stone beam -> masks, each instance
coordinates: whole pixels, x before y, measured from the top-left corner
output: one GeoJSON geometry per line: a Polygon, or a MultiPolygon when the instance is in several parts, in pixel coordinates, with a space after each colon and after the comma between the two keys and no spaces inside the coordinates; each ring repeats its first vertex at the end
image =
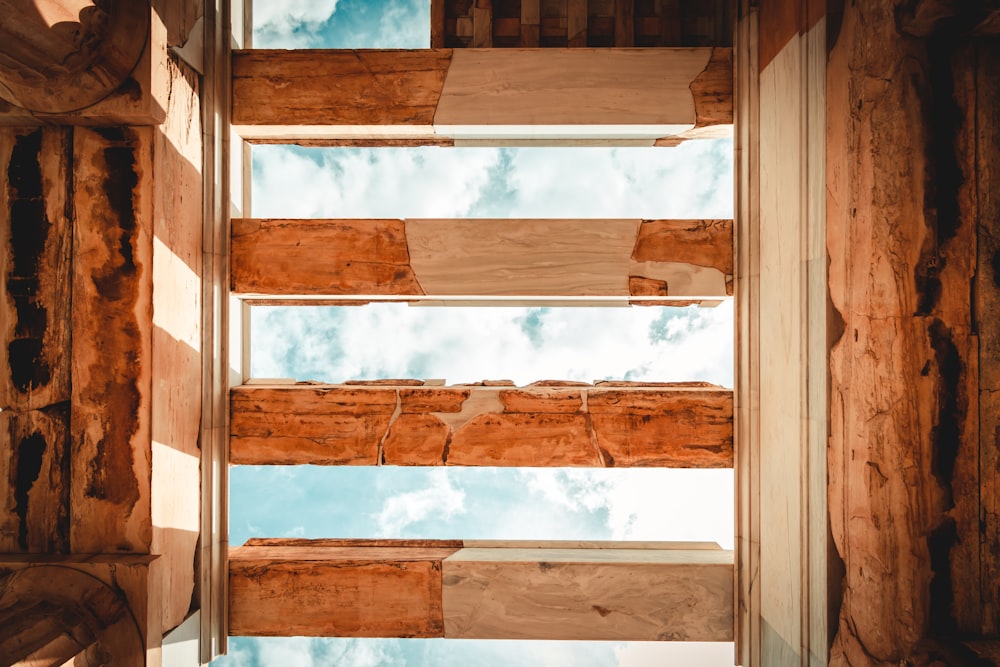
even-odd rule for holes
{"type": "Polygon", "coordinates": [[[596,546],[490,542],[471,546],[461,541],[263,540],[230,550],[230,635],[275,636],[432,637],[467,638],[731,641],[733,636],[733,553],[699,544],[605,542],[596,546]]]}
{"type": "Polygon", "coordinates": [[[615,382],[595,386],[578,383],[583,386],[478,386],[244,385],[231,390],[230,462],[234,464],[400,465],[643,467],[722,468],[732,466],[732,391],[714,386],[614,386],[615,382]]]}
{"type": "Polygon", "coordinates": [[[151,311],[152,128],[45,127],[0,129],[0,308],[0,446],[14,454],[0,466],[12,483],[0,494],[0,550],[11,552],[145,553],[149,547],[149,442],[151,311]]]}
{"type": "Polygon", "coordinates": [[[427,296],[503,296],[683,298],[722,297],[732,294],[732,220],[546,219],[495,219],[321,220],[235,219],[232,226],[232,291],[246,295],[298,297],[362,295],[427,296]]]}
{"type": "Polygon", "coordinates": [[[703,133],[708,126],[729,126],[732,122],[732,49],[724,48],[580,49],[566,50],[492,49],[236,51],[233,55],[233,127],[245,140],[262,142],[399,142],[444,144],[517,142],[553,144],[597,141],[653,145],[657,139],[703,133]]]}
{"type": "Polygon", "coordinates": [[[69,505],[71,293],[72,203],[65,188],[72,171],[72,132],[62,128],[0,128],[0,410],[0,451],[6,452],[0,461],[0,478],[9,483],[0,487],[0,552],[63,552],[69,549],[69,505]]]}

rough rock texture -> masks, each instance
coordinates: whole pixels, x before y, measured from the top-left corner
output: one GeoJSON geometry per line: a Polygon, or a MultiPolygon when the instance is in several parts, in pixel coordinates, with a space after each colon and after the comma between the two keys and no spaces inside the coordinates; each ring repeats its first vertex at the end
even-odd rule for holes
{"type": "Polygon", "coordinates": [[[69,551],[70,473],[69,402],[64,402],[50,407],[23,412],[0,411],[0,480],[8,482],[0,487],[0,552],[65,553],[69,551]]]}
{"type": "Polygon", "coordinates": [[[276,220],[234,219],[232,226],[232,289],[237,292],[256,292],[272,294],[316,294],[339,295],[372,294],[418,295],[424,293],[410,269],[404,222],[400,220],[276,220]]]}
{"type": "Polygon", "coordinates": [[[22,410],[46,407],[70,399],[70,254],[72,250],[72,189],[68,187],[72,162],[72,131],[62,128],[13,129],[2,128],[0,134],[0,295],[0,409],[22,410]]]}
{"type": "Polygon", "coordinates": [[[429,125],[432,121],[451,60],[451,50],[390,51],[292,51],[255,50],[238,52],[233,59],[233,124],[282,125],[296,124],[321,125],[329,123],[348,125],[393,124],[429,125]]]}
{"type": "MultiPolygon", "coordinates": [[[[974,632],[973,623],[978,620],[983,637],[1000,638],[1000,531],[1000,316],[1000,166],[1000,41],[997,37],[999,21],[994,21],[994,41],[978,45],[970,57],[975,60],[975,150],[967,153],[975,167],[975,176],[968,172],[967,188],[974,189],[978,235],[978,250],[974,308],[978,350],[979,449],[977,462],[974,451],[962,457],[973,471],[968,482],[971,487],[966,493],[973,499],[978,497],[980,506],[967,514],[966,526],[979,536],[979,578],[970,582],[969,604],[975,600],[975,589],[978,585],[981,613],[967,622],[957,617],[960,632],[974,632]]],[[[959,597],[962,587],[956,586],[955,608],[959,610],[964,598],[959,597]]],[[[960,560],[953,559],[953,572],[964,571],[960,560]]],[[[1000,649],[995,640],[992,648],[994,659],[1000,659],[1000,649]]],[[[960,539],[970,541],[965,532],[960,529],[960,539]]],[[[994,11],[994,19],[1000,18],[1000,12],[994,11]]]]}
{"type": "Polygon", "coordinates": [[[77,215],[74,226],[73,296],[72,430],[73,434],[71,537],[74,550],[93,553],[117,552],[147,553],[151,538],[150,509],[150,337],[152,322],[152,202],[149,175],[152,165],[152,131],[148,128],[75,129],[74,136],[74,198],[77,215]]]}
{"type": "Polygon", "coordinates": [[[989,353],[996,334],[995,313],[976,312],[970,302],[970,283],[984,306],[994,298],[997,286],[983,281],[990,259],[976,249],[995,236],[995,215],[973,206],[991,206],[997,147],[987,128],[995,126],[995,102],[970,95],[970,85],[995,98],[995,74],[961,61],[960,42],[968,42],[961,20],[922,28],[916,38],[907,17],[914,3],[883,1],[848,4],[828,69],[828,234],[830,299],[840,325],[831,332],[829,497],[832,535],[845,570],[838,628],[830,659],[835,664],[929,664],[937,656],[928,641],[946,642],[961,633],[997,632],[987,622],[976,628],[981,611],[995,610],[996,551],[988,545],[990,507],[995,507],[996,469],[981,468],[979,461],[995,461],[996,435],[980,440],[980,428],[996,421],[996,408],[979,401],[979,373],[995,373],[996,356],[989,353]],[[969,200],[968,184],[978,182],[979,201],[969,200]]]}
{"type": "Polygon", "coordinates": [[[230,552],[229,597],[230,601],[229,632],[235,635],[397,637],[441,637],[444,627],[441,600],[441,561],[458,549],[434,547],[263,547],[240,547],[230,552]]]}
{"type": "Polygon", "coordinates": [[[716,387],[520,387],[371,387],[339,385],[249,386],[234,387],[231,396],[231,463],[242,464],[549,466],[632,467],[650,466],[709,468],[732,466],[732,391],[716,387]]]}

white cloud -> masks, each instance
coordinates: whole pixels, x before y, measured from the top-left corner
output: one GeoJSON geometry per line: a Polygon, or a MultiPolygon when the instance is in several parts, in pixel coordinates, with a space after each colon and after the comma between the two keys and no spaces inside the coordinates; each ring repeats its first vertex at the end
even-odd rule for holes
{"type": "Polygon", "coordinates": [[[541,495],[546,507],[558,507],[574,512],[585,511],[592,512],[605,505],[608,493],[612,490],[613,484],[605,475],[596,476],[586,469],[572,469],[553,471],[542,469],[524,469],[518,472],[526,483],[528,491],[541,495]]]}
{"type": "Polygon", "coordinates": [[[470,151],[436,148],[422,150],[402,149],[345,149],[334,151],[307,151],[287,146],[254,146],[253,214],[258,217],[299,217],[303,218],[338,217],[459,217],[466,216],[489,182],[489,171],[499,158],[498,149],[479,149],[470,151]]]}
{"type": "Polygon", "coordinates": [[[635,470],[617,480],[607,496],[608,520],[612,540],[652,540],[717,541],[724,549],[732,549],[734,542],[734,486],[732,469],[705,470],[670,469],[661,471],[635,470]]]}
{"type": "Polygon", "coordinates": [[[332,665],[349,665],[353,667],[387,667],[404,664],[397,639],[361,639],[294,637],[269,637],[265,638],[234,638],[230,640],[228,654],[212,662],[218,667],[249,667],[256,665],[290,667],[328,667],[332,665]]]}
{"type": "Polygon", "coordinates": [[[421,3],[416,6],[412,3],[401,3],[387,5],[380,17],[378,31],[373,37],[371,48],[428,48],[430,39],[429,23],[430,25],[429,3],[421,3]]]}
{"type": "Polygon", "coordinates": [[[511,307],[478,308],[413,307],[402,304],[383,304],[335,309],[298,307],[293,310],[254,307],[252,332],[253,374],[258,377],[284,377],[335,382],[351,379],[414,377],[447,379],[451,383],[508,378],[520,384],[547,379],[590,381],[607,378],[653,381],[704,380],[731,387],[733,379],[732,302],[713,308],[554,308],[534,317],[542,323],[527,333],[522,321],[534,311],[511,307]]]}
{"type": "Polygon", "coordinates": [[[279,664],[283,667],[314,667],[316,663],[312,654],[313,643],[306,637],[285,638],[280,642],[257,642],[257,647],[260,663],[266,665],[279,664]]]}
{"type": "MultiPolygon", "coordinates": [[[[716,542],[726,549],[732,549],[734,541],[734,492],[732,471],[727,469],[714,470],[661,469],[597,470],[585,469],[563,470],[525,470],[518,470],[526,489],[541,496],[545,507],[558,509],[550,512],[557,522],[560,514],[601,513],[606,516],[603,527],[591,539],[671,541],[705,541],[716,542]]],[[[515,520],[518,515],[529,521],[538,514],[536,508],[521,501],[510,508],[508,517],[515,520]]]]}
{"type": "MultiPolygon", "coordinates": [[[[397,641],[386,639],[327,639],[318,641],[324,643],[326,650],[322,660],[316,662],[316,667],[323,665],[349,665],[353,667],[388,667],[405,664],[401,657],[397,641]]],[[[277,662],[264,664],[282,664],[277,662]]]]}
{"type": "Polygon", "coordinates": [[[447,521],[456,515],[465,512],[465,490],[453,485],[446,467],[431,472],[428,486],[419,490],[394,495],[387,498],[376,518],[379,536],[390,537],[400,537],[412,524],[432,518],[441,522],[447,521]]]}
{"type": "Polygon", "coordinates": [[[277,46],[281,48],[307,47],[316,29],[331,18],[336,10],[338,0],[283,0],[279,2],[272,0],[259,0],[253,3],[253,16],[256,46],[263,47],[277,46]]]}
{"type": "Polygon", "coordinates": [[[304,149],[285,146],[255,146],[254,214],[261,217],[462,217],[474,209],[477,216],[695,218],[732,216],[732,143],[726,140],[687,142],[675,148],[588,148],[536,149],[454,148],[304,149]],[[501,201],[484,195],[491,192],[509,192],[501,201]],[[498,169],[502,154],[505,158],[504,169],[498,169]]]}
{"type": "Polygon", "coordinates": [[[525,149],[518,151],[511,165],[510,186],[517,192],[520,207],[536,217],[730,217],[732,213],[732,193],[731,142],[686,142],[675,148],[627,148],[525,149]]]}

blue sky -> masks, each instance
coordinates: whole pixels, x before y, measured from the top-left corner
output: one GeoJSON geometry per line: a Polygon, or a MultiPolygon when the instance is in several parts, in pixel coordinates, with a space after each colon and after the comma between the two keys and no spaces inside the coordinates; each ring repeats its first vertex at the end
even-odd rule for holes
{"type": "MultiPolygon", "coordinates": [[[[252,536],[540,539],[711,540],[733,548],[733,490],[731,470],[652,470],[260,467],[238,466],[231,470],[230,541],[236,546],[252,536]]],[[[337,381],[354,378],[402,377],[445,378],[451,383],[480,380],[599,379],[706,380],[732,387],[732,307],[729,302],[717,308],[412,308],[402,304],[346,308],[253,308],[253,376],[337,381]]],[[[264,217],[732,217],[732,143],[722,140],[689,142],[675,148],[565,149],[432,148],[310,149],[288,146],[254,147],[252,215],[264,217]]],[[[213,663],[222,667],[351,665],[579,665],[583,666],[732,665],[732,646],[654,643],[231,638],[229,654],[213,663]]],[[[428,0],[259,0],[255,4],[255,47],[419,48],[428,46],[428,0]]]]}
{"type": "Polygon", "coordinates": [[[427,48],[429,43],[430,0],[253,0],[254,48],[427,48]]]}
{"type": "Polygon", "coordinates": [[[732,355],[727,345],[731,332],[731,306],[727,303],[718,308],[678,307],[411,307],[404,303],[381,303],[358,307],[252,307],[253,377],[338,382],[356,379],[396,378],[445,379],[451,384],[506,379],[522,385],[541,380],[707,381],[726,386],[732,385],[732,355]]]}
{"type": "Polygon", "coordinates": [[[253,215],[260,217],[543,217],[634,218],[730,217],[732,212],[732,141],[724,139],[685,142],[674,148],[633,147],[615,148],[469,148],[416,147],[398,148],[307,148],[279,145],[254,146],[253,215]]]}

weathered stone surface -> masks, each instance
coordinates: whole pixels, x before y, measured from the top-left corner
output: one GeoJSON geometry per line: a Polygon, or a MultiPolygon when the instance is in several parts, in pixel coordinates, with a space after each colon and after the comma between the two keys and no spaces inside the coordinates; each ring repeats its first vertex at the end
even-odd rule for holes
{"type": "Polygon", "coordinates": [[[9,31],[17,32],[12,21],[4,26],[6,50],[34,51],[21,62],[33,59],[52,59],[51,38],[56,36],[56,48],[68,48],[73,51],[65,61],[50,60],[41,75],[49,80],[43,84],[38,73],[21,71],[24,66],[9,61],[6,76],[21,79],[21,91],[30,88],[28,105],[33,111],[14,104],[0,102],[0,124],[17,127],[60,124],[99,127],[128,124],[152,126],[163,122],[170,104],[171,86],[170,59],[177,57],[167,49],[192,36],[194,23],[203,10],[199,0],[156,0],[125,3],[116,10],[117,4],[87,0],[42,0],[39,4],[29,0],[13,0],[14,5],[36,5],[43,8],[46,18],[59,23],[30,34],[33,40],[49,41],[51,45],[42,49],[24,43],[20,36],[12,36],[9,31]],[[68,17],[65,9],[73,4],[87,15],[82,22],[80,16],[68,17]],[[97,5],[105,10],[111,7],[116,15],[109,20],[94,11],[97,5]],[[105,64],[92,63],[88,71],[81,71],[95,55],[105,64]],[[102,35],[88,29],[93,27],[110,30],[102,35]],[[80,48],[80,39],[89,39],[86,48],[80,48]]]}
{"type": "Polygon", "coordinates": [[[592,383],[580,381],[558,380],[540,380],[529,383],[528,387],[587,387],[592,386],[592,383]]]}
{"type": "Polygon", "coordinates": [[[732,45],[732,16],[730,11],[720,11],[720,5],[689,0],[666,0],[661,3],[626,0],[579,0],[563,1],[521,0],[510,5],[499,2],[457,2],[450,0],[431,0],[431,46],[460,48],[513,47],[517,46],[551,48],[580,47],[661,47],[708,45],[732,45]]]}
{"type": "Polygon", "coordinates": [[[359,126],[372,125],[428,125],[432,123],[451,58],[450,49],[433,50],[287,51],[262,50],[238,51],[233,55],[233,124],[238,125],[304,125],[308,126],[333,125],[359,126]]]}
{"type": "Polygon", "coordinates": [[[305,464],[524,466],[626,466],[723,467],[732,466],[732,415],[731,390],[682,386],[596,388],[591,386],[553,387],[462,386],[448,387],[263,386],[247,385],[232,389],[231,462],[238,464],[305,464]]]}
{"type": "Polygon", "coordinates": [[[648,467],[654,466],[707,468],[732,466],[732,399],[730,390],[712,389],[595,389],[588,394],[587,402],[597,440],[605,465],[621,467],[639,466],[648,467]]]}
{"type": "Polygon", "coordinates": [[[500,51],[435,49],[408,51],[236,51],[233,58],[233,120],[237,131],[248,140],[371,145],[372,139],[440,145],[441,140],[533,138],[560,141],[626,136],[653,144],[666,137],[668,143],[694,137],[726,134],[732,119],[732,48],[534,50],[513,48],[500,51]]]}
{"type": "Polygon", "coordinates": [[[415,465],[426,466],[443,465],[447,460],[451,430],[445,422],[433,414],[411,414],[403,413],[393,422],[384,441],[380,462],[392,465],[415,465]]]}
{"type": "Polygon", "coordinates": [[[343,636],[659,640],[667,639],[725,641],[732,639],[733,595],[732,554],[711,544],[606,542],[590,543],[479,542],[467,547],[459,540],[319,540],[257,539],[230,551],[230,633],[237,635],[304,636],[343,636]]]}
{"type": "Polygon", "coordinates": [[[464,404],[471,394],[471,390],[450,388],[399,389],[399,394],[402,413],[444,412],[451,413],[461,412],[464,404]]]}
{"type": "Polygon", "coordinates": [[[678,549],[685,550],[700,549],[721,550],[720,546],[714,542],[654,541],[572,540],[474,540],[440,539],[324,538],[315,539],[297,538],[249,538],[242,546],[303,547],[405,547],[452,548],[539,549],[658,549],[678,549]]]}
{"type": "MultiPolygon", "coordinates": [[[[965,128],[975,127],[974,149],[967,152],[975,156],[975,187],[978,230],[978,252],[975,283],[974,324],[977,335],[979,431],[978,468],[975,473],[980,493],[969,491],[970,496],[980,498],[980,506],[966,525],[979,531],[979,550],[980,632],[985,637],[1000,637],[1000,589],[995,585],[1000,579],[1000,435],[1000,317],[996,317],[1000,310],[1000,46],[995,40],[976,45],[975,56],[976,63],[975,88],[976,101],[974,125],[967,122],[965,128]],[[977,524],[973,518],[986,517],[977,524]]],[[[1000,12],[994,9],[992,27],[994,36],[1000,31],[1000,12]]],[[[1000,648],[995,641],[989,652],[995,660],[1000,659],[1000,648]]],[[[954,571],[963,569],[963,561],[953,557],[954,571]]],[[[972,541],[960,530],[959,541],[972,541]]],[[[966,452],[959,459],[971,460],[973,456],[966,452]]],[[[956,607],[962,600],[956,586],[956,607]]]]}
{"type": "Polygon", "coordinates": [[[557,50],[507,49],[494,51],[455,49],[434,118],[437,126],[501,125],[599,125],[621,126],[636,125],[672,126],[682,132],[696,124],[696,103],[691,85],[710,64],[712,48],[686,48],[682,49],[590,49],[557,50]],[[483,78],[482,71],[491,71],[491,77],[483,78]]]}
{"type": "Polygon", "coordinates": [[[446,463],[458,465],[513,466],[539,466],[554,467],[577,466],[600,467],[600,459],[591,441],[586,416],[581,413],[573,414],[542,412],[508,412],[477,415],[453,432],[451,437],[446,463]]]}
{"type": "Polygon", "coordinates": [[[69,406],[68,402],[54,406],[26,412],[0,412],[0,494],[0,552],[64,553],[69,551],[70,481],[70,423],[69,406]]]}
{"type": "Polygon", "coordinates": [[[246,636],[430,637],[443,637],[444,626],[441,605],[441,560],[454,552],[453,548],[395,547],[280,547],[239,547],[230,551],[229,599],[230,603],[229,634],[246,636]]]}
{"type": "MultiPolygon", "coordinates": [[[[978,369],[969,287],[977,273],[975,214],[963,203],[960,182],[975,177],[955,161],[975,143],[952,97],[965,83],[953,76],[951,59],[958,37],[944,34],[927,41],[900,33],[899,2],[883,1],[845,6],[842,28],[828,63],[827,204],[830,300],[839,321],[830,352],[829,505],[833,540],[844,567],[843,596],[830,661],[840,664],[929,664],[927,640],[952,636],[958,622],[968,627],[979,603],[971,600],[968,583],[980,566],[969,562],[969,543],[978,540],[978,520],[969,520],[969,478],[979,474],[964,462],[981,459],[976,389],[978,369]]],[[[995,480],[995,470],[982,475],[995,480]]],[[[982,590],[995,589],[995,579],[982,590]]]]}
{"type": "Polygon", "coordinates": [[[344,385],[353,386],[422,386],[426,383],[422,380],[416,379],[377,379],[375,380],[348,380],[343,383],[344,385]]]}
{"type": "MultiPolygon", "coordinates": [[[[638,238],[632,253],[632,262],[637,263],[654,262],[687,265],[717,271],[721,276],[724,294],[732,294],[733,266],[733,239],[732,220],[716,219],[700,220],[644,220],[640,228],[638,238]]],[[[663,278],[667,285],[667,290],[663,294],[679,295],[699,293],[689,285],[679,284],[680,280],[671,280],[669,275],[650,276],[650,278],[663,278]]],[[[689,281],[681,268],[677,266],[675,270],[689,281]]],[[[709,291],[706,295],[716,293],[709,291]]]]}
{"type": "Polygon", "coordinates": [[[396,389],[352,387],[264,387],[244,386],[233,389],[231,396],[231,422],[230,461],[234,464],[287,464],[306,463],[334,465],[377,465],[379,444],[386,433],[397,404],[396,389]]]}
{"type": "Polygon", "coordinates": [[[639,221],[626,219],[467,219],[407,219],[405,223],[411,264],[419,282],[427,294],[452,295],[531,296],[620,296],[624,290],[630,252],[635,243],[639,221]]]}
{"type": "Polygon", "coordinates": [[[238,219],[233,221],[231,258],[234,292],[277,294],[376,295],[405,295],[424,294],[411,269],[403,220],[262,220],[238,219]]]}
{"type": "Polygon", "coordinates": [[[554,391],[540,391],[534,387],[547,385],[541,385],[536,383],[523,390],[508,390],[499,392],[499,398],[504,407],[505,411],[513,413],[530,413],[534,412],[557,413],[578,413],[584,408],[583,401],[583,396],[586,390],[554,391]]]}
{"type": "Polygon", "coordinates": [[[695,102],[696,128],[693,132],[693,136],[697,136],[698,129],[722,125],[731,125],[733,121],[733,48],[716,47],[712,49],[710,60],[706,67],[689,86],[695,102]]]}
{"type": "Polygon", "coordinates": [[[276,220],[272,219],[237,219],[233,221],[232,258],[232,288],[238,293],[292,297],[298,295],[321,296],[370,295],[399,296],[582,296],[615,297],[681,296],[722,297],[731,294],[733,263],[732,220],[545,219],[276,220]]]}
{"type": "Polygon", "coordinates": [[[74,132],[73,162],[75,207],[72,293],[72,427],[71,542],[74,551],[97,553],[147,553],[151,543],[150,496],[151,435],[150,422],[152,299],[152,129],[118,127],[105,129],[76,128],[74,132]]]}
{"type": "Polygon", "coordinates": [[[70,263],[72,248],[72,203],[67,185],[72,159],[72,130],[67,128],[0,129],[0,409],[31,410],[66,401],[70,399],[70,263]]]}
{"type": "MultiPolygon", "coordinates": [[[[665,297],[669,295],[669,286],[666,280],[654,279],[637,276],[629,276],[628,288],[630,296],[655,297],[665,297]]],[[[664,305],[665,302],[656,302],[656,305],[664,305]]]]}

